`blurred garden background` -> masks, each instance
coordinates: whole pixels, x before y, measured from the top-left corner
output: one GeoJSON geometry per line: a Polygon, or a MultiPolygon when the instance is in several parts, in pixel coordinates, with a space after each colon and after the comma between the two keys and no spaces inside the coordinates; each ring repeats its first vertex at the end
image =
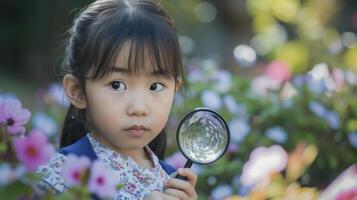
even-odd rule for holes
{"type": "MultiPolygon", "coordinates": [[[[175,138],[176,129],[183,116],[197,107],[209,107],[221,113],[228,122],[231,133],[231,143],[225,156],[217,162],[208,166],[193,166],[199,176],[197,188],[200,199],[335,199],[338,195],[342,199],[357,198],[357,10],[357,2],[353,0],[176,0],[160,0],[161,4],[174,19],[179,36],[185,68],[190,90],[186,95],[177,95],[167,128],[168,137],[167,161],[178,167],[184,165],[185,160],[178,151],[175,138]],[[337,176],[344,177],[336,181],[337,176]]],[[[87,0],[2,0],[1,12],[0,51],[1,58],[0,79],[0,95],[2,99],[16,98],[32,113],[25,130],[41,130],[56,146],[68,103],[65,99],[58,74],[67,37],[67,31],[79,9],[91,2],[87,0]]],[[[4,190],[14,177],[0,180],[0,190],[4,190]]],[[[4,173],[5,160],[1,160],[0,175],[4,173]]],[[[6,152],[2,139],[0,153],[6,152]]]]}

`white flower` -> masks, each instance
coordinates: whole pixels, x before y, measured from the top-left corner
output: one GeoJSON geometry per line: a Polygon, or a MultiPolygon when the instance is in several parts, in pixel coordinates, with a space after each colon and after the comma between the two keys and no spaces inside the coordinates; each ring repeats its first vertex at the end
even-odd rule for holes
{"type": "Polygon", "coordinates": [[[274,145],[268,148],[264,147],[259,147],[253,150],[249,158],[248,162],[244,164],[241,179],[242,185],[250,186],[258,184],[265,185],[269,182],[269,178],[272,173],[282,171],[286,166],[288,158],[287,154],[281,146],[277,145],[274,145]]]}
{"type": "Polygon", "coordinates": [[[274,79],[264,75],[256,77],[252,80],[251,85],[252,90],[257,93],[264,96],[268,94],[269,90],[276,90],[280,87],[282,82],[280,80],[274,79]]]}

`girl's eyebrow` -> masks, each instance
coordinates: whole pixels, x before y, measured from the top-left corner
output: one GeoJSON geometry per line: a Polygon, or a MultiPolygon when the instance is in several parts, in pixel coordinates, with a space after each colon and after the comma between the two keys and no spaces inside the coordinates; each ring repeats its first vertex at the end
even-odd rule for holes
{"type": "MultiPolygon", "coordinates": [[[[121,73],[125,74],[129,74],[130,73],[128,69],[129,68],[118,67],[120,66],[115,66],[111,69],[113,69],[113,72],[121,73]]],[[[155,76],[159,76],[161,77],[165,75],[163,74],[168,74],[163,71],[157,70],[155,70],[151,72],[150,75],[155,76]]]]}

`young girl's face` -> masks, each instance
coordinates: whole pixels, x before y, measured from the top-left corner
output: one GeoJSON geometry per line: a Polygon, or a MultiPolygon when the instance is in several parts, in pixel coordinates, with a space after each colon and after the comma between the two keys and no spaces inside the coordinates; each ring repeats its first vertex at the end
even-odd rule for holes
{"type": "Polygon", "coordinates": [[[94,135],[107,145],[117,150],[122,152],[141,149],[157,136],[164,127],[168,119],[174,96],[177,87],[176,87],[174,78],[163,77],[153,71],[152,63],[149,59],[145,59],[144,67],[146,73],[129,73],[128,69],[129,43],[125,43],[118,56],[115,63],[115,71],[99,80],[87,80],[85,85],[87,117],[92,127],[90,127],[94,135]],[[146,130],[137,131],[127,130],[134,126],[143,126],[146,130]]]}

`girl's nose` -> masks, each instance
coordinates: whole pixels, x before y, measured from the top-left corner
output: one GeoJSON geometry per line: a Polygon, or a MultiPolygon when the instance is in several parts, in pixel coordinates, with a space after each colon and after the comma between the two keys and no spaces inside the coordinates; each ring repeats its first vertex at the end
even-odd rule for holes
{"type": "Polygon", "coordinates": [[[129,105],[127,109],[127,112],[129,116],[147,116],[148,114],[148,109],[145,102],[145,97],[142,95],[136,95],[136,96],[132,98],[132,99],[129,103],[129,105]]]}

